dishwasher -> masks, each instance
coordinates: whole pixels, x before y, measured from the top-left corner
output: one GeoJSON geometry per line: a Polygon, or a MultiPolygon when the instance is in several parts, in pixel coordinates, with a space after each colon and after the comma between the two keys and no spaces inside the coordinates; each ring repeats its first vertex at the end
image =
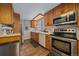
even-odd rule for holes
{"type": "Polygon", "coordinates": [[[1,45],[0,46],[0,56],[19,56],[19,46],[20,46],[19,42],[12,42],[14,43],[9,43],[1,45]]]}
{"type": "Polygon", "coordinates": [[[39,44],[44,47],[45,47],[45,34],[41,33],[39,35],[39,44]]]}

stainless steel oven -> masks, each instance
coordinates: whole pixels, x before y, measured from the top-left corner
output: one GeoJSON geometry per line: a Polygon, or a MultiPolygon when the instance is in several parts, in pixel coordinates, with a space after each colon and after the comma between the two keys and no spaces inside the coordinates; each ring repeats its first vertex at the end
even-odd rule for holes
{"type": "Polygon", "coordinates": [[[77,41],[72,39],[65,38],[61,37],[51,36],[51,43],[52,41],[51,45],[53,53],[53,55],[54,55],[58,56],[56,55],[63,56],[67,56],[68,55],[73,56],[77,55],[76,50],[77,46],[76,48],[77,41]]]}
{"type": "Polygon", "coordinates": [[[77,49],[76,51],[77,46],[76,48],[77,42],[76,32],[76,28],[75,24],[71,24],[73,25],[65,25],[59,26],[55,26],[54,31],[54,35],[52,36],[51,34],[51,46],[53,51],[53,55],[63,55],[61,56],[66,55],[64,56],[69,55],[74,56],[78,54],[76,53],[77,49]]]}

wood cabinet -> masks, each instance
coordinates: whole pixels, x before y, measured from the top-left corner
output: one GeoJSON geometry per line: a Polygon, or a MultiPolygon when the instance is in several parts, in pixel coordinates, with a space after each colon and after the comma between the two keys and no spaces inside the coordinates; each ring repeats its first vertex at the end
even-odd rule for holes
{"type": "Polygon", "coordinates": [[[37,27],[36,26],[37,21],[36,20],[32,20],[31,23],[31,27],[33,28],[37,27]]]}
{"type": "Polygon", "coordinates": [[[46,42],[45,40],[46,44],[45,44],[47,49],[50,49],[51,44],[50,43],[50,35],[46,34],[45,38],[46,42]]]}
{"type": "Polygon", "coordinates": [[[53,22],[53,14],[51,10],[50,12],[49,12],[44,15],[45,25],[46,26],[52,26],[53,22]]]}
{"type": "Polygon", "coordinates": [[[63,14],[64,5],[62,4],[61,4],[57,6],[52,10],[54,10],[53,13],[54,15],[52,16],[56,17],[61,15],[62,14],[63,14]]]}
{"type": "Polygon", "coordinates": [[[44,16],[41,14],[36,15],[33,19],[32,18],[31,25],[32,29],[33,28],[37,27],[38,21],[43,19],[44,16]]]}
{"type": "Polygon", "coordinates": [[[8,25],[13,24],[13,15],[12,4],[10,3],[0,3],[0,23],[5,24],[10,24],[8,25]]]}
{"type": "Polygon", "coordinates": [[[46,26],[48,26],[48,16],[47,12],[44,16],[45,27],[46,26]]]}
{"type": "Polygon", "coordinates": [[[76,5],[77,17],[77,25],[79,28],[79,15],[78,17],[79,13],[79,3],[76,4],[76,5]]]}
{"type": "Polygon", "coordinates": [[[72,10],[75,10],[75,3],[64,3],[61,5],[63,5],[62,9],[63,7],[63,12],[65,13],[72,10]]]}
{"type": "Polygon", "coordinates": [[[39,33],[33,32],[31,32],[31,37],[35,42],[39,42],[39,33]]]}
{"type": "Polygon", "coordinates": [[[52,26],[53,24],[53,18],[58,16],[62,14],[63,13],[63,9],[64,9],[62,4],[59,5],[53,9],[48,12],[44,15],[45,23],[46,26],[52,26]]]}
{"type": "Polygon", "coordinates": [[[15,13],[13,14],[14,16],[14,25],[13,29],[14,33],[20,33],[20,14],[15,13]]]}
{"type": "Polygon", "coordinates": [[[48,14],[48,19],[47,24],[48,26],[52,26],[53,22],[53,14],[51,10],[48,14]]]}

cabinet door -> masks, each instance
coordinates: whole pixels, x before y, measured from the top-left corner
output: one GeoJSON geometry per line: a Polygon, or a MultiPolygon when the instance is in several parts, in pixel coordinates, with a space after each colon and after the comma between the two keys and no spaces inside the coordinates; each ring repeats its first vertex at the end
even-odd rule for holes
{"type": "Polygon", "coordinates": [[[54,11],[54,17],[61,16],[59,15],[63,14],[63,12],[64,6],[61,4],[57,6],[53,9],[54,11]]]}
{"type": "Polygon", "coordinates": [[[39,40],[39,33],[31,32],[31,37],[34,41],[38,42],[39,40]]]}
{"type": "Polygon", "coordinates": [[[45,38],[46,36],[46,42],[45,40],[46,44],[46,48],[49,49],[50,49],[50,35],[46,35],[45,38]]]}
{"type": "Polygon", "coordinates": [[[13,30],[14,28],[14,33],[20,33],[20,15],[16,13],[14,13],[14,26],[13,30]]]}
{"type": "Polygon", "coordinates": [[[64,7],[63,6],[64,10],[62,11],[66,12],[70,11],[75,10],[75,3],[66,3],[62,4],[64,7]]]}
{"type": "Polygon", "coordinates": [[[48,26],[48,15],[47,12],[44,16],[44,21],[45,23],[44,22],[45,26],[48,26]]]}
{"type": "Polygon", "coordinates": [[[7,24],[13,24],[13,15],[12,4],[8,3],[0,3],[0,23],[7,24]]]}
{"type": "Polygon", "coordinates": [[[34,39],[35,38],[34,40],[37,42],[39,41],[39,33],[35,33],[34,39]]]}
{"type": "Polygon", "coordinates": [[[77,25],[79,28],[79,15],[78,17],[79,13],[79,3],[76,4],[76,5],[77,17],[77,25]]]}
{"type": "Polygon", "coordinates": [[[31,27],[34,28],[36,27],[36,22],[37,24],[36,20],[32,20],[31,23],[31,27]]]}
{"type": "Polygon", "coordinates": [[[49,12],[45,14],[44,18],[45,22],[45,26],[52,26],[53,22],[53,15],[52,11],[49,11],[49,12]]]}
{"type": "Polygon", "coordinates": [[[47,23],[48,21],[47,25],[49,26],[52,26],[53,22],[53,14],[51,10],[49,13],[48,11],[48,18],[47,23]]]}
{"type": "Polygon", "coordinates": [[[31,32],[31,37],[33,40],[34,36],[34,32],[31,32]]]}

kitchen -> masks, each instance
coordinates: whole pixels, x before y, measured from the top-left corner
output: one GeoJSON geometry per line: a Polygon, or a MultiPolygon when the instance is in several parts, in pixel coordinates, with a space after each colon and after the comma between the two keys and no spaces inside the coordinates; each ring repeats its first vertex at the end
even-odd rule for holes
{"type": "Polygon", "coordinates": [[[79,56],[79,42],[78,38],[79,34],[79,16],[78,18],[79,12],[79,4],[77,3],[44,3],[46,4],[42,3],[28,3],[30,4],[24,3],[25,4],[21,3],[17,4],[18,3],[0,3],[0,47],[1,45],[0,50],[0,57],[1,55],[4,56],[79,56]]]}

